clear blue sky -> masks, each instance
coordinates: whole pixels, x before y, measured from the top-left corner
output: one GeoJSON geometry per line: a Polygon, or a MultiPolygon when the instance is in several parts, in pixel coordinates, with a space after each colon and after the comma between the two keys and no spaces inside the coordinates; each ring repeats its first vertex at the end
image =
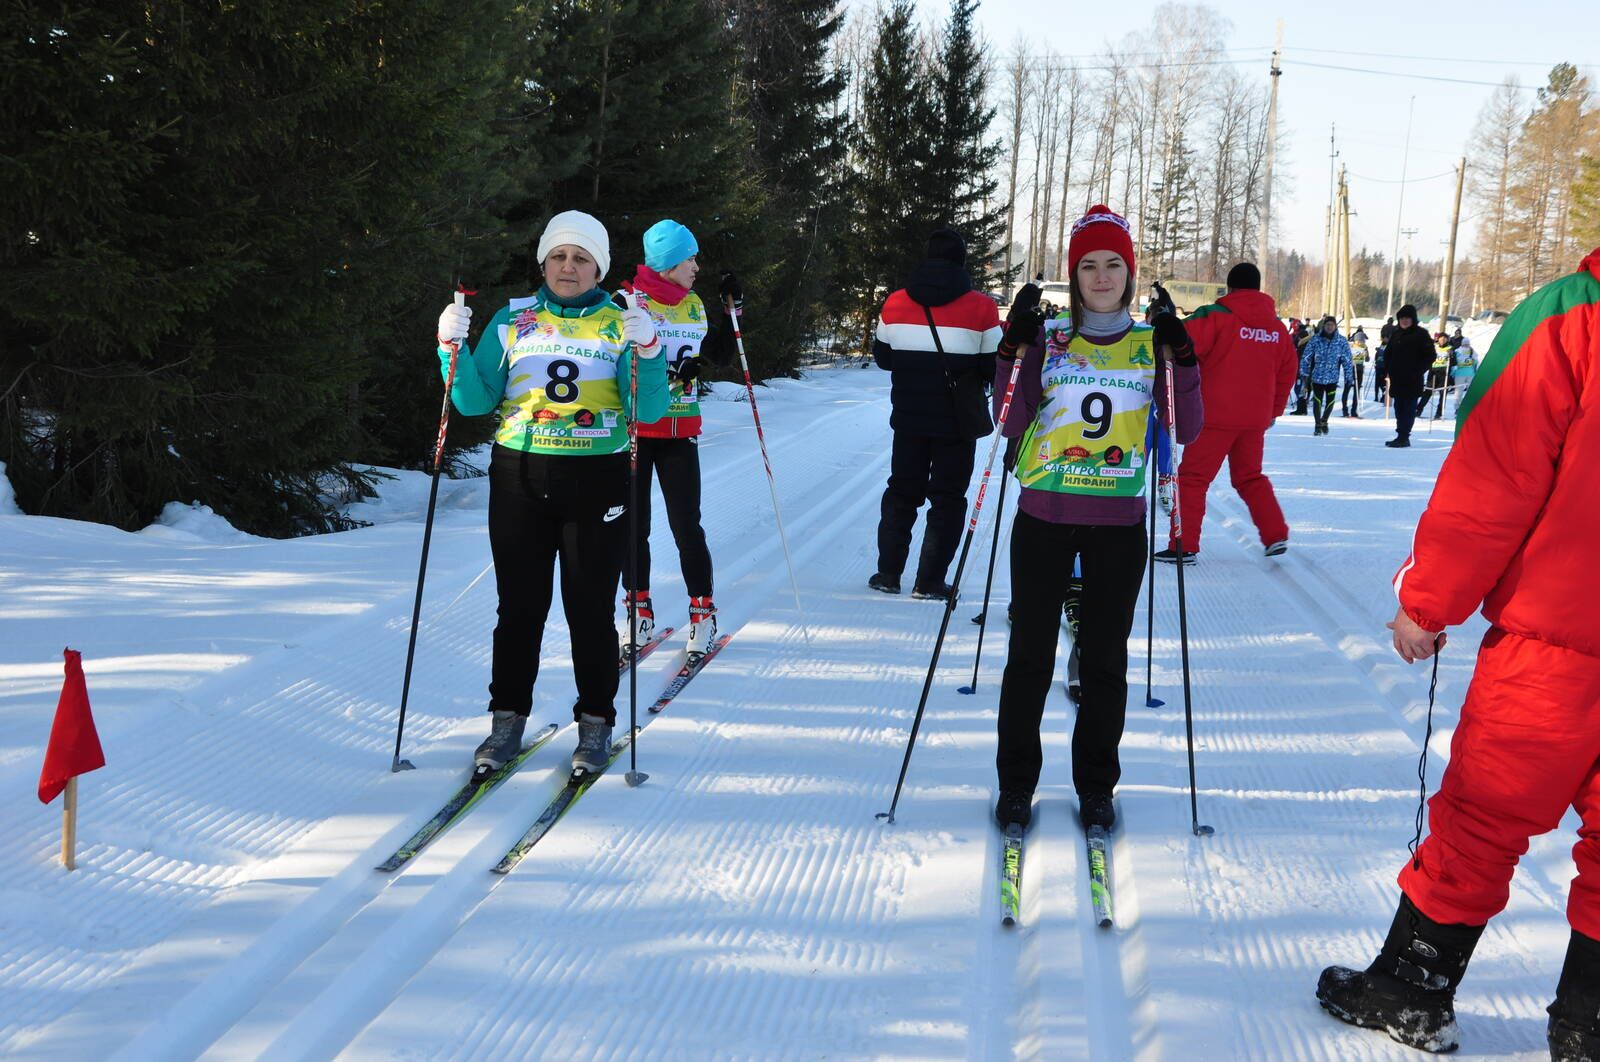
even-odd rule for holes
{"type": "MultiPolygon", "coordinates": [[[[1392,76],[1399,72],[1495,83],[1513,72],[1530,88],[1544,83],[1550,64],[1574,61],[1595,81],[1600,73],[1600,0],[1454,0],[1450,3],[1407,4],[1386,0],[1354,0],[1338,5],[1297,0],[1232,0],[1210,4],[1234,23],[1228,44],[1264,81],[1278,19],[1284,20],[1285,53],[1278,122],[1287,139],[1277,161],[1286,191],[1275,205],[1281,242],[1321,260],[1328,179],[1329,125],[1337,122],[1340,158],[1351,172],[1352,249],[1363,244],[1387,253],[1393,245],[1408,102],[1416,97],[1405,212],[1407,227],[1418,228],[1412,248],[1417,256],[1441,257],[1448,229],[1453,182],[1447,175],[1464,152],[1473,163],[1469,139],[1478,115],[1494,88],[1392,76]],[[1389,71],[1384,75],[1296,66],[1297,60],[1389,71]],[[1447,61],[1388,58],[1389,54],[1449,57],[1447,61]]],[[[978,16],[990,48],[1008,54],[1021,32],[1028,36],[1032,51],[1066,55],[1090,54],[1130,32],[1146,32],[1157,3],[1086,3],[1079,0],[984,0],[978,16]]],[[[926,19],[943,20],[948,0],[917,0],[926,19]]],[[[1462,244],[1470,246],[1473,228],[1464,210],[1462,244]]],[[[874,0],[846,0],[850,7],[872,9],[874,0]]]]}

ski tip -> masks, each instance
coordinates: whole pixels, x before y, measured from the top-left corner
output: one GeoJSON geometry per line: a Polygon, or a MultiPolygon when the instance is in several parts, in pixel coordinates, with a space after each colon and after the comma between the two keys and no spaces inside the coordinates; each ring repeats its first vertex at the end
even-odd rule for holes
{"type": "Polygon", "coordinates": [[[1200,837],[1213,836],[1215,832],[1213,826],[1202,824],[1196,824],[1193,829],[1194,835],[1200,837]]]}
{"type": "Polygon", "coordinates": [[[635,770],[630,770],[625,775],[625,781],[630,788],[636,788],[642,785],[650,776],[646,773],[635,770]]]}
{"type": "Polygon", "coordinates": [[[1099,928],[1104,929],[1108,929],[1113,927],[1113,919],[1109,916],[1102,916],[1098,921],[1099,928]]]}
{"type": "Polygon", "coordinates": [[[1001,923],[1004,928],[1014,928],[1017,924],[1017,920],[1014,916],[1007,914],[1002,917],[1001,923]]]}
{"type": "Polygon", "coordinates": [[[386,873],[391,873],[399,869],[400,864],[396,863],[391,860],[378,865],[374,869],[379,872],[386,873]]]}
{"type": "Polygon", "coordinates": [[[1146,701],[1146,707],[1153,708],[1158,708],[1166,705],[1163,699],[1152,697],[1148,697],[1146,701]]]}
{"type": "Polygon", "coordinates": [[[958,687],[958,693],[965,695],[974,695],[976,691],[974,687],[969,685],[958,687]]]}

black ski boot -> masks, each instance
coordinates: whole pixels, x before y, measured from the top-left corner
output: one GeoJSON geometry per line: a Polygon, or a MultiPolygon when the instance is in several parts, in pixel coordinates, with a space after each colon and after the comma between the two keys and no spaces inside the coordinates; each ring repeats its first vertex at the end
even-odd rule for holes
{"type": "Polygon", "coordinates": [[[1079,794],[1080,821],[1085,830],[1095,827],[1111,830],[1115,824],[1116,816],[1112,795],[1108,793],[1090,792],[1079,794]]]}
{"type": "Polygon", "coordinates": [[[1484,926],[1433,923],[1404,894],[1380,954],[1364,972],[1337,966],[1323,970],[1315,993],[1322,1007],[1336,1018],[1356,1026],[1384,1031],[1395,1041],[1420,1050],[1436,1053],[1452,1052],[1460,1045],[1452,999],[1484,926]]]}
{"type": "Polygon", "coordinates": [[[883,593],[897,595],[902,591],[898,577],[894,577],[878,572],[870,577],[867,583],[868,587],[883,593]]]}
{"type": "Polygon", "coordinates": [[[1554,1001],[1548,1009],[1547,1039],[1552,1062],[1600,1062],[1600,943],[1573,930],[1554,1001]]]}
{"type": "Polygon", "coordinates": [[[1012,825],[1016,825],[1026,829],[1031,822],[1032,812],[1032,793],[1017,790],[1002,790],[995,808],[995,818],[1002,832],[1012,825]]]}
{"type": "Polygon", "coordinates": [[[949,584],[938,582],[923,584],[919,582],[914,587],[911,593],[911,598],[919,600],[929,600],[954,601],[955,588],[949,584]]]}

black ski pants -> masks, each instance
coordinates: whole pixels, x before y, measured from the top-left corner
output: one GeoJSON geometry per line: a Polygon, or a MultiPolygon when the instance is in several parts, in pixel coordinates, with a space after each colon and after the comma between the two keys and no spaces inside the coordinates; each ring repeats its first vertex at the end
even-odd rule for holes
{"type": "MultiPolygon", "coordinates": [[[[713,592],[712,562],[701,522],[701,478],[697,437],[664,439],[640,437],[638,475],[638,525],[639,545],[637,588],[649,591],[651,575],[650,531],[652,506],[650,500],[652,477],[659,477],[669,525],[677,548],[686,590],[690,597],[710,597],[713,592]]],[[[622,563],[623,586],[630,590],[635,589],[629,573],[628,559],[625,554],[622,563]]]]}
{"type": "Polygon", "coordinates": [[[1411,433],[1419,408],[1419,402],[1425,397],[1421,394],[1391,389],[1390,396],[1396,422],[1397,438],[1407,439],[1411,433]]]}
{"type": "Polygon", "coordinates": [[[1312,393],[1311,400],[1312,413],[1316,423],[1326,429],[1333,408],[1335,393],[1338,389],[1338,383],[1313,384],[1311,388],[1312,393]]]}
{"type": "Polygon", "coordinates": [[[1054,671],[1063,605],[1072,579],[1074,557],[1081,558],[1082,590],[1077,641],[1082,694],[1072,737],[1072,775],[1078,794],[1110,794],[1121,776],[1118,749],[1126,717],[1128,642],[1145,567],[1148,542],[1143,523],[1125,526],[1092,526],[1049,523],[1019,511],[1014,521],[1011,545],[1012,623],[999,703],[997,769],[1000,789],[1032,793],[1037,787],[1043,760],[1040,726],[1054,671]]]}
{"type": "Polygon", "coordinates": [[[882,499],[878,538],[878,572],[898,579],[906,566],[916,514],[925,500],[930,505],[914,585],[930,587],[942,583],[959,544],[966,507],[966,494],[975,464],[976,442],[972,440],[924,436],[896,430],[893,435],[890,477],[882,499]]]}
{"type": "Polygon", "coordinates": [[[488,527],[498,595],[498,622],[494,632],[490,709],[529,714],[558,560],[564,612],[569,628],[577,698],[573,712],[615,719],[614,700],[618,686],[619,645],[613,614],[625,538],[628,455],[576,456],[528,453],[496,445],[491,458],[488,527]]]}

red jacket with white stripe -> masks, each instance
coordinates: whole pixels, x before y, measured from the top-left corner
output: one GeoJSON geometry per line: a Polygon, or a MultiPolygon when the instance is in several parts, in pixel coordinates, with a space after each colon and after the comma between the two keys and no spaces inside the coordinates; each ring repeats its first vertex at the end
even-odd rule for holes
{"type": "Polygon", "coordinates": [[[1481,603],[1488,621],[1513,633],[1600,658],[1600,613],[1585,596],[1594,583],[1600,543],[1594,523],[1600,516],[1600,252],[1588,255],[1578,272],[1554,281],[1527,298],[1504,323],[1460,407],[1456,440],[1416,530],[1411,554],[1393,581],[1401,605],[1410,618],[1431,632],[1462,622],[1481,603]]]}
{"type": "Polygon", "coordinates": [[[882,308],[873,346],[876,365],[891,372],[891,428],[915,435],[960,439],[953,389],[967,376],[975,377],[980,386],[960,389],[973,408],[962,412],[974,421],[990,417],[983,389],[994,376],[994,355],[1001,337],[997,304],[988,296],[972,290],[963,267],[949,263],[928,260],[916,268],[907,287],[890,295],[882,308]],[[941,357],[929,321],[929,311],[944,353],[941,357]]]}

